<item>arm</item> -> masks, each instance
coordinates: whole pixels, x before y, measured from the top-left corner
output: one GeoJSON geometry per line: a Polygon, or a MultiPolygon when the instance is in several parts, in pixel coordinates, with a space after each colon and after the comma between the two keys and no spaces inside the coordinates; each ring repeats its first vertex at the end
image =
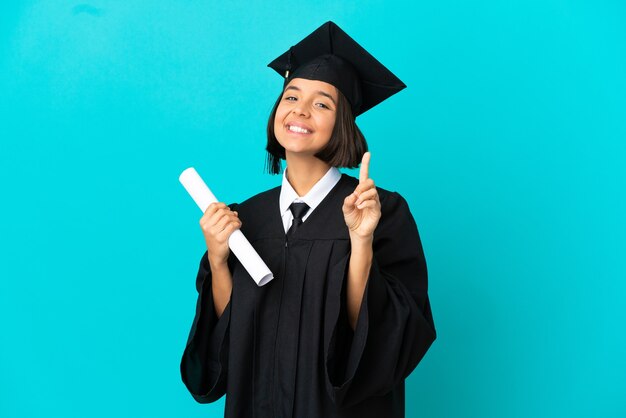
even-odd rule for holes
{"type": "Polygon", "coordinates": [[[381,207],[377,191],[373,180],[369,178],[369,169],[370,153],[366,152],[363,157],[359,177],[359,184],[353,193],[344,199],[343,211],[346,224],[349,230],[351,246],[351,254],[349,262],[347,286],[346,291],[348,320],[352,330],[356,328],[357,319],[366,285],[368,280],[373,258],[373,235],[381,216],[381,207]]]}
{"type": "Polygon", "coordinates": [[[232,288],[232,276],[227,263],[230,252],[228,245],[228,239],[233,231],[241,227],[241,222],[236,211],[231,211],[229,207],[223,203],[214,203],[209,206],[200,220],[200,225],[206,242],[208,258],[212,277],[212,291],[214,302],[215,311],[219,319],[230,299],[232,288]]]}
{"type": "Polygon", "coordinates": [[[230,299],[232,291],[232,275],[226,262],[224,265],[215,266],[211,265],[211,274],[213,278],[212,283],[212,291],[215,311],[218,319],[221,317],[230,299]]]}
{"type": "Polygon", "coordinates": [[[212,402],[220,398],[226,390],[229,345],[230,299],[232,288],[232,278],[228,262],[234,260],[230,255],[227,240],[231,233],[241,225],[236,212],[232,212],[225,204],[211,204],[201,219],[200,223],[207,245],[207,251],[201,260],[196,281],[198,296],[195,315],[180,366],[182,380],[196,401],[202,403],[212,402]]]}
{"type": "Polygon", "coordinates": [[[215,401],[225,394],[226,389],[229,343],[230,317],[230,303],[224,309],[219,319],[217,315],[212,288],[213,279],[206,251],[200,262],[196,282],[198,294],[195,314],[185,349],[181,361],[180,368],[182,380],[193,397],[198,403],[207,403],[215,401]]]}
{"type": "Polygon", "coordinates": [[[353,331],[355,328],[365,288],[368,280],[373,258],[372,240],[365,240],[351,239],[352,248],[349,265],[346,292],[348,321],[353,331]]]}
{"type": "Polygon", "coordinates": [[[380,204],[371,178],[359,183],[353,194],[344,199],[344,216],[350,232],[350,253],[329,271],[329,286],[325,317],[325,340],[324,347],[327,390],[335,405],[348,407],[371,397],[387,394],[409,375],[422,358],[436,337],[427,290],[427,269],[417,227],[405,200],[398,193],[386,193],[380,204]],[[357,215],[369,213],[373,215],[368,222],[365,216],[358,225],[376,225],[372,241],[367,241],[370,231],[349,222],[353,213],[357,215]],[[358,212],[359,208],[374,208],[374,210],[358,212]],[[364,235],[358,231],[368,231],[364,235]],[[363,188],[372,190],[367,192],[363,188]]]}

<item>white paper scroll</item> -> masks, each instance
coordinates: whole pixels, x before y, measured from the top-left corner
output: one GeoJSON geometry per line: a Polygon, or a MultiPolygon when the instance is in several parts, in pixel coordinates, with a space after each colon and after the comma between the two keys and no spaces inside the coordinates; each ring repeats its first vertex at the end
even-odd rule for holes
{"type": "MultiPolygon", "coordinates": [[[[240,230],[235,230],[229,238],[229,246],[231,250],[259,287],[263,286],[273,279],[273,274],[240,230]]],[[[182,172],[179,179],[182,184],[202,211],[204,213],[210,204],[218,201],[205,183],[193,167],[190,167],[182,172]]]]}

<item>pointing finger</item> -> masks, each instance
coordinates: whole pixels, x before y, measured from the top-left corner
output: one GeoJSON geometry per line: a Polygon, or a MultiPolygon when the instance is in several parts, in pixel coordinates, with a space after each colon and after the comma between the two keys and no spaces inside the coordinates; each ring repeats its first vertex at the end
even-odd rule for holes
{"type": "Polygon", "coordinates": [[[370,152],[366,152],[363,156],[360,168],[359,177],[359,183],[363,183],[365,181],[369,178],[369,174],[370,152]]]}

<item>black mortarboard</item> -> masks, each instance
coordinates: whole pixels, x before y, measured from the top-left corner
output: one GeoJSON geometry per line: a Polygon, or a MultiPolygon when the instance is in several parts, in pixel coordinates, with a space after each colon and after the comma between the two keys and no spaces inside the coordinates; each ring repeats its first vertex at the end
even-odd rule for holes
{"type": "Polygon", "coordinates": [[[328,21],[268,65],[285,78],[285,86],[292,78],[300,78],[323,81],[331,84],[341,91],[351,104],[353,113],[355,117],[363,113],[407,86],[333,22],[328,21]]]}

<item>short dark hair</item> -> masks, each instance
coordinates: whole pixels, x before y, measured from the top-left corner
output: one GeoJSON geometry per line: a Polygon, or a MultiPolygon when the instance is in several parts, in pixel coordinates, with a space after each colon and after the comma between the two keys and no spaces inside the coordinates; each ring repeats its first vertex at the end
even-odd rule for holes
{"type": "MultiPolygon", "coordinates": [[[[336,119],[330,139],[327,145],[314,156],[334,167],[340,167],[353,168],[358,167],[364,153],[368,150],[367,143],[363,134],[356,124],[350,104],[343,94],[337,90],[338,97],[336,119]]],[[[279,96],[274,105],[270,114],[267,127],[267,143],[266,147],[267,157],[265,169],[269,174],[278,174],[282,171],[281,160],[286,158],[284,149],[277,140],[274,131],[274,124],[277,108],[283,96],[284,90],[279,96]]]]}

